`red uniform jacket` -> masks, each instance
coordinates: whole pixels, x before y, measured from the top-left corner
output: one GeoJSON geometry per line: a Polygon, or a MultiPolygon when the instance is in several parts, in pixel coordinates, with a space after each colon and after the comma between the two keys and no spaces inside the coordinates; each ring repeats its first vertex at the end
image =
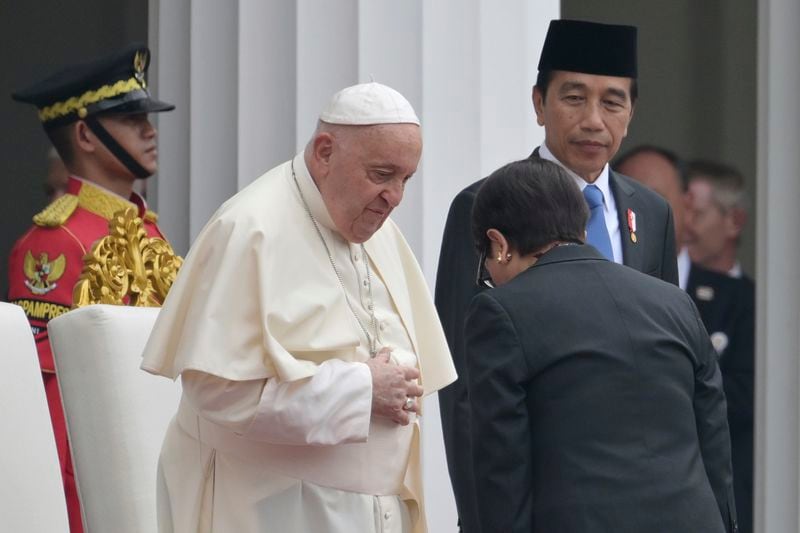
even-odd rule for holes
{"type": "Polygon", "coordinates": [[[94,242],[108,234],[108,222],[114,213],[127,207],[135,206],[143,220],[148,237],[164,237],[156,224],[157,215],[146,209],[145,201],[135,192],[128,201],[89,182],[70,177],[66,195],[56,200],[34,218],[35,225],[16,242],[11,252],[9,262],[9,302],[22,306],[29,320],[36,341],[42,372],[53,373],[54,368],[47,330],[49,320],[66,312],[71,308],[74,288],[83,267],[82,257],[91,249],[94,242]]]}

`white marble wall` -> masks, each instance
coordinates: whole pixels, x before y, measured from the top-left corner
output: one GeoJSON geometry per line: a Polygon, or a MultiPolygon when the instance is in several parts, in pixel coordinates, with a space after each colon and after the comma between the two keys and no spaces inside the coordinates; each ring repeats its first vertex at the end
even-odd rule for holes
{"type": "Polygon", "coordinates": [[[800,531],[800,388],[800,248],[798,233],[800,226],[800,153],[796,146],[800,133],[800,107],[796,101],[800,90],[800,32],[800,3],[795,0],[760,0],[758,16],[758,111],[756,255],[757,291],[756,369],[755,532],[793,533],[800,531]]]}

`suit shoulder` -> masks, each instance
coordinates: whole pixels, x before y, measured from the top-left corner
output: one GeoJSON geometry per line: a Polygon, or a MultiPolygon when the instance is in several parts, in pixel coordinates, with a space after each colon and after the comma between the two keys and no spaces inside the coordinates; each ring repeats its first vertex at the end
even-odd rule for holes
{"type": "Polygon", "coordinates": [[[501,286],[491,290],[481,290],[472,296],[469,302],[468,310],[469,314],[478,309],[487,310],[504,315],[508,315],[507,304],[520,296],[516,295],[505,286],[501,286]]]}
{"type": "Polygon", "coordinates": [[[621,278],[621,286],[631,287],[655,295],[655,299],[671,297],[681,301],[686,300],[691,300],[687,292],[672,283],[621,264],[606,261],[601,263],[602,267],[608,269],[621,278]]]}
{"type": "Polygon", "coordinates": [[[43,210],[33,217],[33,221],[36,226],[43,227],[58,227],[64,224],[78,207],[79,199],[76,195],[66,194],[52,202],[43,210]]]}
{"type": "Polygon", "coordinates": [[[485,181],[488,178],[484,177],[474,182],[462,190],[460,194],[472,195],[472,196],[476,195],[480,187],[485,181]]]}
{"type": "Polygon", "coordinates": [[[448,222],[470,216],[473,204],[478,190],[486,178],[482,178],[463,189],[453,198],[448,211],[448,222]]]}
{"type": "Polygon", "coordinates": [[[478,193],[478,189],[480,189],[486,179],[487,178],[482,178],[470,184],[463,188],[456,196],[453,200],[453,205],[465,202],[469,202],[470,204],[475,201],[475,197],[478,193]]]}

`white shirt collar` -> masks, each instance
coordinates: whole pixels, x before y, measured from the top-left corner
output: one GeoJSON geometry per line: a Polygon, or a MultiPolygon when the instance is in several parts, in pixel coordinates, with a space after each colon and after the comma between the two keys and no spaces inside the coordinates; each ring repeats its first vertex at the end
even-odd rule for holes
{"type": "MultiPolygon", "coordinates": [[[[568,168],[554,156],[544,142],[539,148],[539,155],[542,159],[546,159],[559,165],[571,176],[582,191],[588,184],[584,179],[568,168]]],[[[609,199],[612,198],[610,189],[609,176],[609,166],[607,163],[603,168],[600,174],[593,184],[597,186],[603,194],[605,210],[609,211],[609,199]]]]}
{"type": "Polygon", "coordinates": [[[677,262],[679,283],[679,287],[685,290],[687,286],[691,267],[691,260],[688,251],[688,247],[683,246],[681,249],[677,257],[677,262]]]}
{"type": "Polygon", "coordinates": [[[322,225],[333,232],[339,235],[339,232],[334,223],[325,204],[321,194],[308,169],[304,159],[304,152],[301,151],[293,160],[293,167],[295,175],[303,197],[307,203],[313,217],[322,225]]]}

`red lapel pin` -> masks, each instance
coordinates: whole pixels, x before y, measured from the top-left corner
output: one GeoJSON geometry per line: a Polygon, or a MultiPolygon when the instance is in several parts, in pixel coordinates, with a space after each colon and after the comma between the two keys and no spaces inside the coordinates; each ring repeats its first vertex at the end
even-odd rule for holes
{"type": "Polygon", "coordinates": [[[636,228],[637,230],[636,223],[636,214],[630,207],[627,211],[627,219],[628,227],[630,235],[630,238],[633,243],[637,243],[636,228]]]}

